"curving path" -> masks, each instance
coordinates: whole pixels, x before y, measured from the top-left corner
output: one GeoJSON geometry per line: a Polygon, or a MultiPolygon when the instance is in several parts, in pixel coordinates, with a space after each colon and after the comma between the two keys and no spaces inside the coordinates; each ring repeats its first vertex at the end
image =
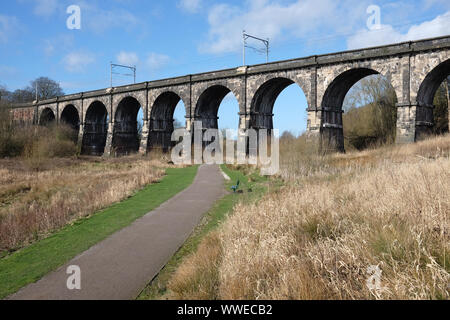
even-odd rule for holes
{"type": "Polygon", "coordinates": [[[26,299],[51,300],[134,299],[151,279],[156,276],[173,255],[185,241],[203,216],[212,206],[216,200],[222,197],[226,193],[223,182],[223,177],[218,166],[201,165],[194,181],[189,187],[141,218],[79,255],[57,270],[50,273],[36,283],[28,285],[8,298],[20,300],[26,299]],[[79,266],[81,271],[81,290],[68,290],[66,283],[69,276],[66,272],[67,267],[73,265],[79,266]]]}

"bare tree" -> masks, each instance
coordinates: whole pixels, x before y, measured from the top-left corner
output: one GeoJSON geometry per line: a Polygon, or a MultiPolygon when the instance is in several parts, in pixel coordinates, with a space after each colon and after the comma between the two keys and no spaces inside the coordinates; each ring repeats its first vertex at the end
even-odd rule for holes
{"type": "Polygon", "coordinates": [[[436,134],[441,134],[445,133],[449,131],[449,110],[448,103],[449,105],[448,89],[448,85],[446,79],[439,87],[436,92],[433,103],[434,107],[433,114],[434,119],[434,123],[433,132],[436,134]]]}
{"type": "Polygon", "coordinates": [[[0,101],[4,95],[8,92],[5,86],[1,85],[0,86],[0,101]]]}
{"type": "Polygon", "coordinates": [[[3,103],[4,103],[10,100],[11,94],[4,86],[0,85],[0,102],[3,103]]]}
{"type": "Polygon", "coordinates": [[[9,92],[4,86],[0,86],[0,100],[5,101],[12,103],[22,103],[31,102],[36,99],[36,86],[38,90],[38,99],[43,100],[50,99],[59,96],[64,95],[63,91],[57,82],[53,80],[46,77],[41,77],[31,82],[30,81],[30,85],[23,89],[18,89],[13,92],[9,92]]]}
{"type": "Polygon", "coordinates": [[[33,94],[30,90],[26,89],[18,89],[11,93],[11,102],[16,103],[22,103],[34,101],[33,94]]]}
{"type": "Polygon", "coordinates": [[[352,108],[355,108],[382,101],[386,103],[392,104],[396,104],[396,96],[395,91],[390,83],[388,79],[380,75],[373,75],[362,79],[353,86],[348,93],[345,98],[343,107],[345,112],[352,108]]]}
{"type": "Polygon", "coordinates": [[[63,91],[59,84],[55,81],[47,77],[40,77],[33,81],[31,81],[30,86],[25,89],[31,92],[34,98],[36,95],[36,87],[37,89],[37,95],[39,100],[44,100],[53,98],[64,95],[63,91]]]}
{"type": "Polygon", "coordinates": [[[395,92],[388,79],[380,75],[373,75],[363,79],[353,86],[348,93],[345,99],[343,108],[346,113],[344,116],[344,134],[351,144],[359,149],[364,148],[373,143],[380,143],[393,142],[395,137],[397,112],[396,104],[397,100],[395,92]]]}
{"type": "Polygon", "coordinates": [[[292,132],[288,131],[284,131],[281,136],[280,139],[281,140],[294,140],[296,138],[294,134],[292,132]]]}

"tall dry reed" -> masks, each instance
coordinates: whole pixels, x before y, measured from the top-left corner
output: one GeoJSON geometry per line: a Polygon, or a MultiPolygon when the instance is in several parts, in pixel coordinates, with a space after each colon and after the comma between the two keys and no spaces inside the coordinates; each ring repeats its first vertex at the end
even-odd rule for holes
{"type": "Polygon", "coordinates": [[[328,166],[323,169],[312,160],[306,164],[284,162],[297,170],[293,175],[282,174],[287,182],[281,191],[269,194],[256,204],[241,203],[235,207],[232,215],[220,228],[217,241],[207,241],[181,265],[170,281],[171,298],[184,298],[195,297],[201,292],[203,298],[218,299],[449,299],[450,265],[449,253],[450,177],[450,135],[410,145],[391,147],[317,158],[328,166]],[[370,268],[379,268],[381,272],[379,287],[368,286],[368,281],[374,278],[370,268]],[[208,256],[208,252],[219,253],[208,256]]]}

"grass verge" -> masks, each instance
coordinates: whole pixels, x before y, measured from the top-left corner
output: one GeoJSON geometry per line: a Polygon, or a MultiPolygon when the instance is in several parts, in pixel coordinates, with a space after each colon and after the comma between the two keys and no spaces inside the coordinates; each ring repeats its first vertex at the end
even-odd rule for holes
{"type": "Polygon", "coordinates": [[[249,167],[235,167],[231,169],[225,165],[221,165],[221,169],[231,178],[226,183],[227,190],[231,190],[231,186],[236,184],[237,180],[241,181],[239,189],[243,193],[231,193],[218,200],[212,208],[207,212],[191,235],[160,272],[138,296],[137,300],[156,300],[165,299],[168,292],[167,286],[171,278],[184,258],[197,251],[199,244],[227,218],[228,214],[232,212],[233,207],[239,202],[244,202],[248,203],[253,202],[260,198],[269,190],[269,186],[277,188],[281,185],[280,181],[273,182],[269,184],[269,178],[258,175],[256,171],[247,171],[249,167]]]}
{"type": "Polygon", "coordinates": [[[165,177],[158,183],[151,184],[127,199],[95,214],[89,218],[80,219],[51,236],[9,256],[0,260],[0,299],[4,298],[30,283],[37,281],[46,274],[62,265],[80,253],[86,250],[115,232],[123,228],[177,194],[191,184],[197,172],[198,166],[182,168],[167,168],[165,177]]]}

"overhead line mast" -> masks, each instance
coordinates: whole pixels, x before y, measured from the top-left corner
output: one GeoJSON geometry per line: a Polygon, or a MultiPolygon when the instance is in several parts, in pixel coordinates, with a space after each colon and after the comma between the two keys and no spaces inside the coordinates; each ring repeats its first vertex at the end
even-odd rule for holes
{"type": "Polygon", "coordinates": [[[132,83],[136,83],[136,66],[129,66],[125,65],[115,64],[111,62],[110,65],[110,86],[113,87],[113,74],[118,75],[129,76],[134,78],[134,82],[132,83]],[[115,67],[116,68],[125,68],[130,70],[134,73],[130,74],[129,74],[114,72],[115,67]]]}
{"type": "Polygon", "coordinates": [[[243,66],[247,65],[246,64],[246,48],[249,48],[261,53],[263,51],[260,49],[258,49],[247,45],[247,39],[251,38],[252,39],[260,41],[264,44],[265,48],[266,58],[266,63],[268,62],[269,58],[269,50],[270,46],[269,39],[264,39],[257,37],[251,35],[246,33],[244,29],[243,32],[243,66]]]}

